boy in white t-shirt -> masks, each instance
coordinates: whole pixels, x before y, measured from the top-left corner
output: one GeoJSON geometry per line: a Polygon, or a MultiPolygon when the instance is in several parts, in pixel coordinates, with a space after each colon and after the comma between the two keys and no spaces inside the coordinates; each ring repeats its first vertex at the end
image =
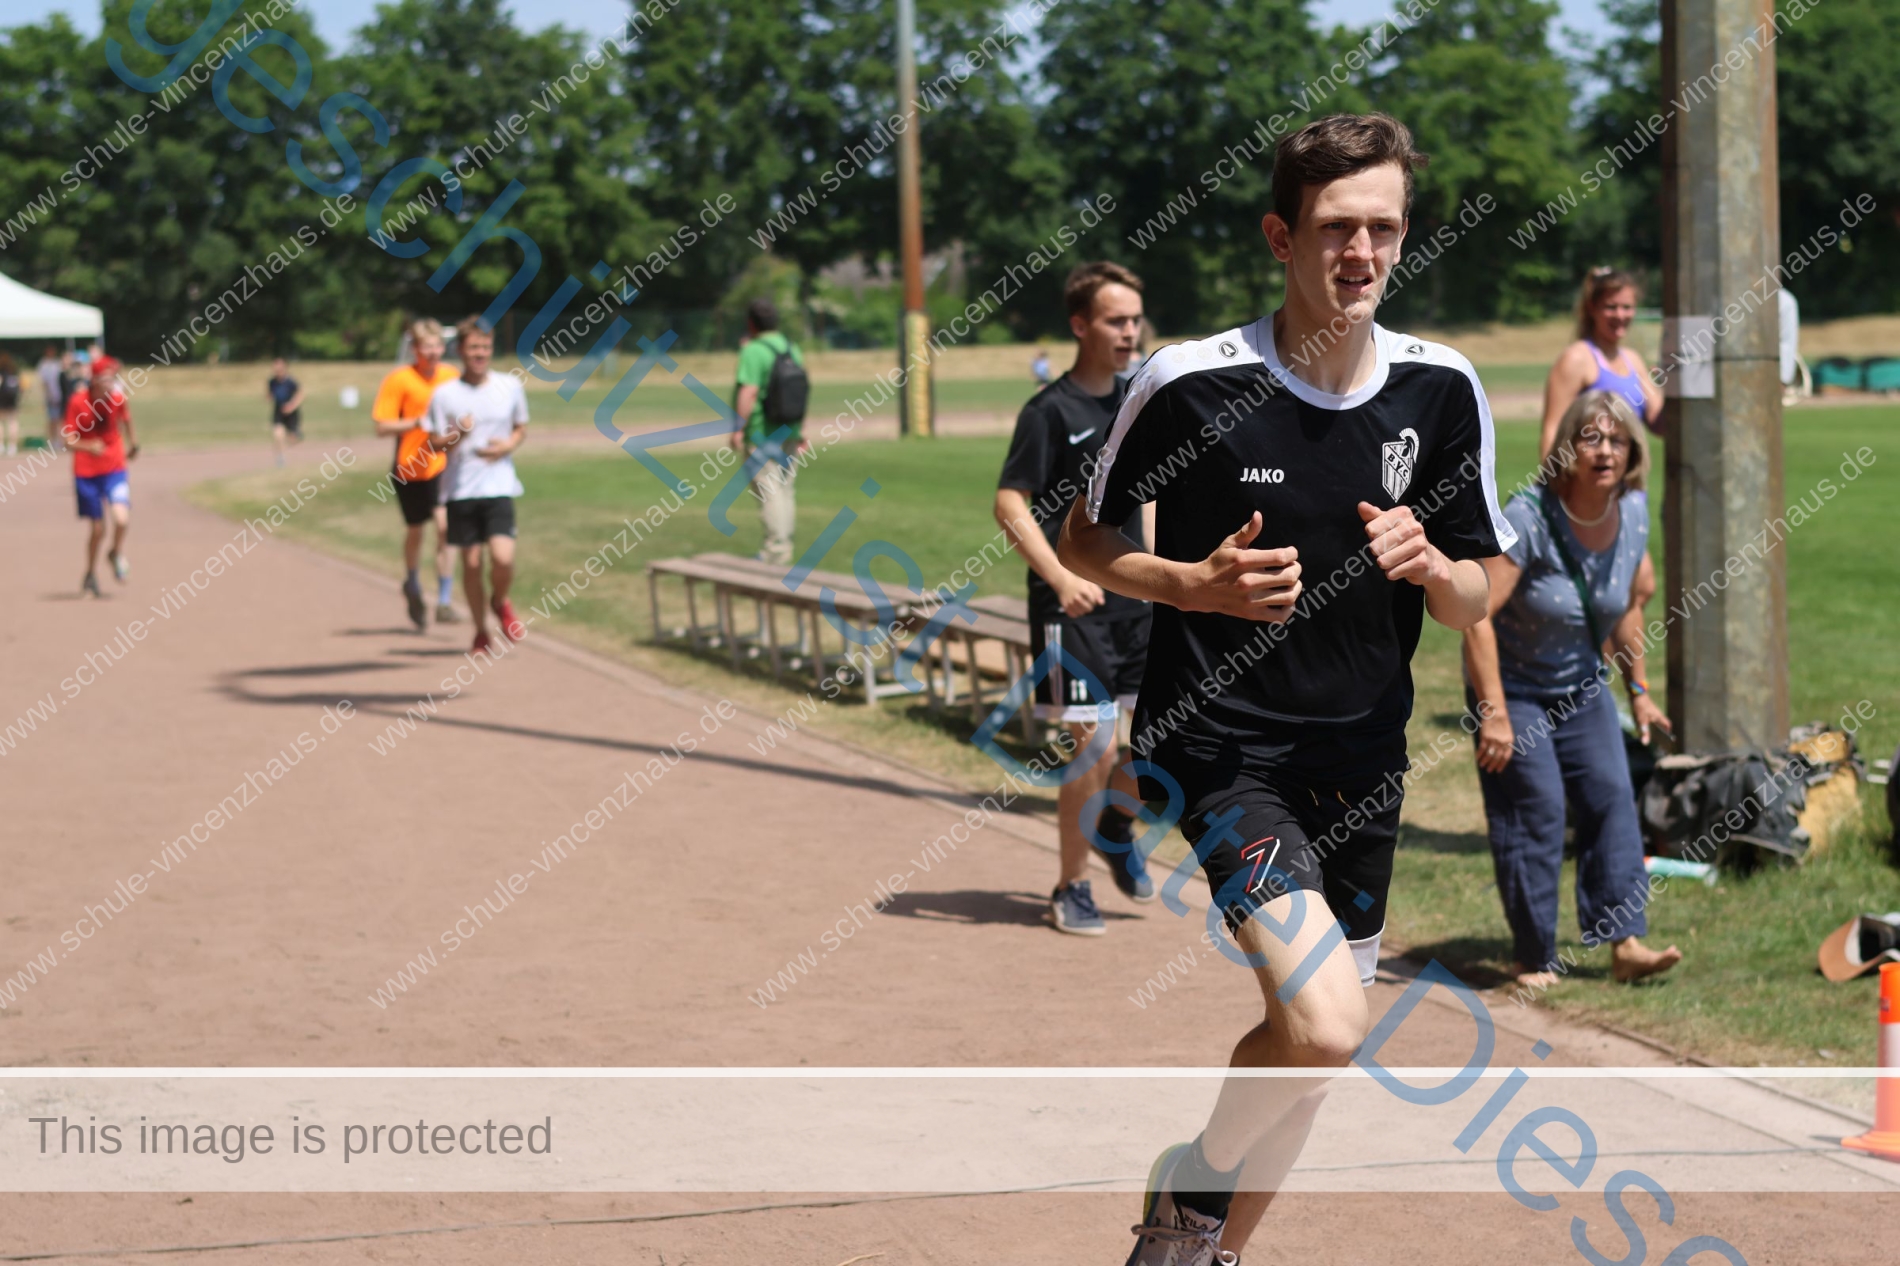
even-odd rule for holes
{"type": "Polygon", "coordinates": [[[447,454],[448,464],[440,479],[446,512],[448,544],[462,551],[465,588],[476,630],[472,652],[488,651],[487,610],[492,610],[505,637],[518,642],[526,631],[507,598],[514,572],[516,523],[513,499],[524,493],[511,457],[525,440],[529,413],[520,380],[509,374],[491,374],[493,334],[486,324],[473,317],[458,326],[458,345],[464,368],[460,379],[438,385],[430,402],[424,424],[431,437],[429,447],[447,454]],[[485,548],[489,555],[492,596],[485,610],[482,565],[485,548]]]}

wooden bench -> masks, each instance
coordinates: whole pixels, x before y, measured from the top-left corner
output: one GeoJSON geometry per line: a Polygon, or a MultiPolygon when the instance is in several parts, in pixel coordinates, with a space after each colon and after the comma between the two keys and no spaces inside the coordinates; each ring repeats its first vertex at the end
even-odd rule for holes
{"type": "Polygon", "coordinates": [[[822,683],[828,672],[847,667],[861,678],[867,703],[874,707],[881,697],[912,693],[895,679],[893,654],[873,654],[876,643],[856,643],[840,633],[840,649],[834,654],[824,649],[823,632],[830,624],[824,613],[822,594],[829,588],[835,613],[867,638],[887,620],[910,628],[919,622],[916,602],[900,597],[881,610],[851,575],[813,570],[792,590],[783,584],[789,568],[731,554],[709,553],[686,558],[657,560],[647,565],[656,643],[665,639],[659,607],[659,577],[674,576],[682,580],[688,609],[688,625],[674,631],[698,650],[720,645],[728,647],[736,670],[749,649],[767,656],[774,679],[781,677],[785,665],[775,616],[780,606],[792,610],[797,628],[793,666],[811,668],[814,684],[822,683]],[[697,590],[700,583],[711,587],[715,618],[708,624],[699,618],[697,590]],[[756,616],[751,632],[740,631],[734,612],[736,604],[750,601],[756,616]],[[880,661],[893,662],[888,680],[879,674],[880,661]]]}
{"type": "MultiPolygon", "coordinates": [[[[813,569],[794,590],[784,586],[788,568],[737,555],[713,552],[689,557],[650,561],[647,566],[655,643],[666,640],[659,606],[659,581],[664,575],[679,578],[684,588],[689,623],[671,632],[697,650],[725,646],[736,670],[749,652],[767,657],[774,680],[782,677],[788,655],[792,669],[809,667],[815,684],[822,683],[828,673],[847,668],[860,677],[869,706],[889,696],[913,693],[896,679],[897,643],[888,639],[883,648],[853,642],[840,633],[837,652],[826,650],[823,631],[833,625],[823,612],[822,594],[830,589],[836,615],[868,637],[888,619],[902,632],[920,629],[937,606],[933,594],[917,599],[902,593],[888,597],[889,606],[882,611],[852,575],[813,569]],[[782,607],[792,611],[797,633],[789,648],[779,642],[776,612],[782,607]],[[749,601],[755,613],[750,631],[739,629],[734,607],[749,601]],[[711,588],[712,620],[700,619],[698,589],[702,584],[711,588]]],[[[955,704],[957,691],[953,652],[960,648],[968,674],[972,719],[980,724],[989,709],[980,645],[992,641],[1002,650],[1003,692],[1023,675],[1030,658],[1030,627],[1024,599],[994,596],[970,602],[978,622],[950,621],[936,644],[937,667],[920,663],[932,704],[955,704]]],[[[1038,738],[1032,700],[1019,709],[1023,739],[1032,743],[1038,738]]]]}
{"type": "MultiPolygon", "coordinates": [[[[973,599],[968,605],[979,616],[974,626],[959,620],[950,622],[940,643],[944,703],[955,703],[955,679],[951,657],[952,643],[962,646],[967,666],[972,719],[979,725],[988,713],[984,695],[984,676],[979,660],[979,645],[986,640],[999,643],[1005,662],[1003,693],[1023,676],[1030,661],[1031,641],[1026,600],[1002,595],[973,599]]],[[[1034,744],[1038,737],[1032,696],[1017,710],[1024,742],[1034,744]]]]}

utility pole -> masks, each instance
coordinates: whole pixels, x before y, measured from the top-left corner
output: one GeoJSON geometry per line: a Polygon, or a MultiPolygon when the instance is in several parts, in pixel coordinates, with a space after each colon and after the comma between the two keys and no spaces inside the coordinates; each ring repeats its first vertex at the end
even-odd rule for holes
{"type": "Polygon", "coordinates": [[[1668,707],[1684,751],[1782,747],[1788,738],[1786,554],[1773,525],[1783,513],[1782,416],[1778,361],[1779,228],[1773,0],[1662,0],[1663,167],[1663,276],[1666,467],[1665,511],[1667,595],[1674,616],[1667,635],[1668,707]]]}
{"type": "Polygon", "coordinates": [[[915,50],[916,42],[914,0],[897,0],[898,26],[897,82],[900,107],[907,123],[898,139],[899,216],[903,293],[899,351],[904,384],[900,397],[900,433],[907,436],[934,437],[934,417],[928,342],[930,332],[924,297],[922,220],[915,50]]]}

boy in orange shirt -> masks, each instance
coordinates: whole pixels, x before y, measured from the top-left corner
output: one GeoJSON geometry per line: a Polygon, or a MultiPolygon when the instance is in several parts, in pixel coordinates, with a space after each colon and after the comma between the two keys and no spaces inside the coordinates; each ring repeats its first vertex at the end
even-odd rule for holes
{"type": "Polygon", "coordinates": [[[397,440],[391,479],[406,527],[403,558],[407,576],[402,584],[410,618],[419,632],[427,626],[427,608],[419,582],[418,569],[424,526],[433,521],[436,531],[437,623],[458,623],[461,618],[452,605],[453,556],[446,540],[446,512],[440,500],[440,480],[447,457],[429,447],[422,423],[436,387],[459,376],[456,369],[441,362],[446,345],[441,324],[426,318],[415,321],[409,329],[415,361],[389,374],[382,383],[371,411],[376,435],[397,440]]]}

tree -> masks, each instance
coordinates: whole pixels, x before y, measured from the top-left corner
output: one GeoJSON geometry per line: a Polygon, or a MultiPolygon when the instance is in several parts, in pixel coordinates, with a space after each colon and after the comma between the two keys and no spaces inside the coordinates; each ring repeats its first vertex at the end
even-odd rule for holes
{"type": "MultiPolygon", "coordinates": [[[[439,292],[429,283],[462,236],[516,183],[523,187],[500,222],[529,236],[541,253],[540,271],[515,304],[505,335],[531,318],[570,275],[583,280],[584,294],[597,293],[616,283],[588,276],[604,260],[613,274],[645,257],[657,229],[630,184],[639,164],[639,129],[631,104],[619,87],[615,50],[558,27],[534,33],[520,31],[502,0],[400,0],[379,6],[376,20],[357,31],[352,53],[333,67],[330,81],[375,103],[391,125],[392,142],[360,192],[364,197],[399,159],[427,158],[454,168],[464,201],[460,212],[434,212],[415,229],[431,244],[427,253],[412,259],[390,254],[370,241],[367,225],[351,237],[351,267],[357,276],[370,278],[383,303],[455,318],[487,309],[513,280],[524,259],[521,247],[500,241],[484,246],[439,292]]],[[[390,201],[395,207],[442,184],[419,172],[390,201]]]]}
{"type": "Polygon", "coordinates": [[[1363,99],[1350,80],[1320,79],[1345,36],[1322,37],[1313,30],[1301,0],[1067,0],[1048,14],[1042,35],[1050,47],[1041,71],[1051,93],[1043,112],[1042,137],[1068,170],[1065,191],[1071,206],[1105,193],[1114,199],[1117,225],[1090,248],[1127,264],[1144,276],[1147,311],[1158,328],[1171,333],[1210,330],[1258,315],[1282,278],[1261,236],[1259,221],[1268,208],[1273,143],[1317,114],[1361,106],[1363,99]]]}
{"type": "Polygon", "coordinates": [[[1900,88],[1894,70],[1900,47],[1890,6],[1874,0],[1829,0],[1821,5],[1783,3],[1782,35],[1777,42],[1779,121],[1781,244],[1785,259],[1800,251],[1802,270],[1784,281],[1802,302],[1804,319],[1900,309],[1900,130],[1900,88]],[[1875,209],[1830,247],[1827,231],[1843,232],[1843,204],[1870,195],[1875,209]]]}
{"type": "MultiPolygon", "coordinates": [[[[895,23],[890,0],[805,0],[792,6],[763,0],[733,0],[716,15],[682,10],[640,32],[626,58],[628,95],[648,128],[635,180],[660,225],[689,223],[710,201],[725,197],[738,208],[653,287],[660,305],[708,309],[759,254],[769,251],[797,263],[806,282],[825,265],[854,254],[873,256],[896,248],[896,144],[895,23]]],[[[1029,117],[1007,66],[1012,36],[998,35],[1004,6],[996,0],[925,0],[919,6],[919,72],[928,240],[996,236],[993,221],[1007,218],[1011,192],[1035,166],[1020,163],[1029,117]]]]}
{"type": "MultiPolygon", "coordinates": [[[[1778,8],[1775,39],[1781,260],[1801,256],[1783,282],[1801,299],[1804,320],[1900,308],[1900,225],[1900,138],[1891,122],[1900,110],[1900,88],[1891,72],[1900,42],[1876,0],[1784,0],[1778,8]],[[1865,194],[1873,197],[1875,210],[1843,234],[1843,205],[1865,194]]],[[[1617,32],[1578,67],[1606,86],[1584,114],[1591,153],[1635,134],[1637,121],[1663,109],[1656,10],[1645,0],[1609,0],[1607,7],[1617,32]]],[[[1572,263],[1628,262],[1644,269],[1661,267],[1660,146],[1651,146],[1578,213],[1572,263]]]]}
{"type": "MultiPolygon", "coordinates": [[[[1661,111],[1658,9],[1654,0],[1603,0],[1612,33],[1606,40],[1585,44],[1586,53],[1574,66],[1580,96],[1585,87],[1595,90],[1580,110],[1581,147],[1586,164],[1607,158],[1615,174],[1580,204],[1564,236],[1569,277],[1578,280],[1591,266],[1608,265],[1627,269],[1638,275],[1660,276],[1662,223],[1662,146],[1660,138],[1646,142],[1649,121],[1661,111]]],[[[1651,304],[1660,306],[1660,291],[1650,296],[1651,304]]]]}
{"type": "Polygon", "coordinates": [[[1542,0],[1441,0],[1395,46],[1367,89],[1374,105],[1407,123],[1431,165],[1420,174],[1406,250],[1423,269],[1391,298],[1393,318],[1443,322],[1526,319],[1541,315],[1567,278],[1558,241],[1545,237],[1520,250],[1509,235],[1577,177],[1575,150],[1569,127],[1570,95],[1563,64],[1550,50],[1544,33],[1557,7],[1542,0]]]}
{"type": "MultiPolygon", "coordinates": [[[[161,355],[168,339],[274,249],[303,221],[296,198],[306,191],[284,167],[284,133],[258,135],[236,129],[216,108],[210,83],[172,96],[134,93],[108,67],[105,42],[114,38],[127,46],[126,61],[138,72],[155,72],[161,59],[132,45],[128,27],[134,0],[109,0],[102,6],[103,34],[90,40],[77,36],[63,18],[10,30],[0,52],[9,62],[0,78],[0,112],[9,116],[9,150],[32,155],[28,163],[7,163],[5,197],[18,206],[50,187],[59,195],[56,209],[6,250],[6,263],[24,281],[102,306],[114,349],[137,356],[161,355]]],[[[227,338],[239,351],[286,347],[322,280],[316,270],[301,270],[264,287],[241,305],[241,317],[199,322],[208,335],[184,339],[213,349],[227,338]]],[[[281,125],[290,113],[241,75],[231,86],[231,98],[243,109],[281,125]]],[[[157,6],[149,27],[155,39],[170,43],[184,39],[202,18],[181,16],[176,6],[157,6]]],[[[292,12],[279,25],[318,59],[324,51],[305,15],[292,12]]],[[[290,80],[290,57],[265,48],[257,59],[290,80]]],[[[169,355],[186,354],[176,342],[169,355]]]]}

